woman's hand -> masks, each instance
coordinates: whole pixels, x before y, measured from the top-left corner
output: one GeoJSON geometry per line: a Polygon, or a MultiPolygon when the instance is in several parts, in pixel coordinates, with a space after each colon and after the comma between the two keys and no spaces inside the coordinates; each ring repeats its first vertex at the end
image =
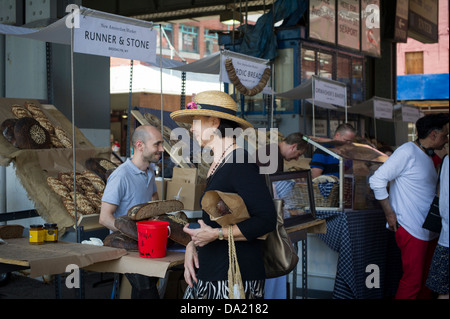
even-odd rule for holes
{"type": "Polygon", "coordinates": [[[183,230],[188,234],[190,235],[195,246],[202,247],[218,238],[218,229],[214,228],[211,227],[205,224],[202,220],[198,220],[199,225],[200,223],[200,228],[194,229],[190,229],[187,224],[183,230]]]}
{"type": "Polygon", "coordinates": [[[191,241],[186,247],[185,254],[184,269],[185,267],[184,273],[184,277],[187,284],[192,288],[193,286],[193,282],[197,283],[197,280],[196,273],[195,269],[199,267],[198,257],[197,253],[196,248],[193,242],[191,241]]]}

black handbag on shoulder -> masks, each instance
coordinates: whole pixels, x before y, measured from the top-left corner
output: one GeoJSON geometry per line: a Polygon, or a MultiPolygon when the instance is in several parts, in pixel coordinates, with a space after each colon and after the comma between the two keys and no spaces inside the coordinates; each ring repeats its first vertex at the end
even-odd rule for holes
{"type": "MultiPolygon", "coordinates": [[[[426,229],[436,233],[440,233],[442,226],[442,219],[440,215],[439,204],[439,197],[437,194],[437,188],[436,189],[436,194],[431,205],[422,227],[426,229]]],[[[440,175],[440,169],[437,185],[438,188],[439,187],[440,175]]]]}

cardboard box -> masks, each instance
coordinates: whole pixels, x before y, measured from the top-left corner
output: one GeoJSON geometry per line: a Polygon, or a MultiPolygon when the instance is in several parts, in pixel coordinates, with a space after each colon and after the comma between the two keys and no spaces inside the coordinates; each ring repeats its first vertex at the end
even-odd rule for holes
{"type": "Polygon", "coordinates": [[[197,168],[186,168],[174,167],[173,170],[172,180],[178,183],[182,183],[197,184],[198,178],[198,172],[197,168]]]}
{"type": "Polygon", "coordinates": [[[179,200],[184,204],[184,209],[189,210],[201,210],[200,199],[206,187],[206,184],[201,184],[185,183],[177,182],[173,180],[167,182],[167,191],[166,198],[167,200],[171,199],[175,199],[179,194],[179,200]]]}
{"type": "Polygon", "coordinates": [[[163,187],[162,178],[160,177],[156,177],[155,180],[156,183],[158,196],[160,200],[164,199],[162,195],[162,191],[164,186],[164,194],[167,199],[167,182],[171,180],[170,178],[164,178],[164,185],[163,187]]]}

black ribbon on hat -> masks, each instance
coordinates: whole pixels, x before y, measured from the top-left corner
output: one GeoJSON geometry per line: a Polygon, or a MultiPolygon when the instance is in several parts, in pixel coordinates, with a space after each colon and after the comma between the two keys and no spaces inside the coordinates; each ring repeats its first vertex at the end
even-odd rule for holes
{"type": "Polygon", "coordinates": [[[202,104],[196,103],[199,108],[197,109],[208,110],[216,111],[236,116],[236,111],[220,106],[208,104],[202,104]]]}

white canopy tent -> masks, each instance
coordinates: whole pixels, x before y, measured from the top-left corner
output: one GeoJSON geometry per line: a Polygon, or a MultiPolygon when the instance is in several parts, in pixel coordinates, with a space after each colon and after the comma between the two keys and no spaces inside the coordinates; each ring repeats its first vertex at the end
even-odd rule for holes
{"type": "Polygon", "coordinates": [[[315,137],[315,116],[314,107],[317,106],[328,109],[336,110],[340,109],[336,106],[344,107],[345,117],[345,122],[347,122],[347,95],[346,84],[340,82],[322,78],[313,75],[311,78],[305,81],[298,86],[290,90],[280,93],[276,93],[276,96],[280,98],[300,100],[306,100],[312,104],[313,123],[312,132],[315,137]]]}
{"type": "MultiPolygon", "coordinates": [[[[163,59],[156,59],[156,41],[145,42],[138,42],[142,50],[122,49],[128,44],[120,41],[120,36],[125,36],[124,40],[128,40],[126,33],[141,35],[144,40],[148,41],[148,33],[153,32],[153,23],[111,14],[73,5],[71,5],[71,13],[51,24],[43,28],[35,29],[0,24],[0,34],[25,38],[36,40],[67,45],[71,45],[71,66],[72,130],[74,185],[76,183],[75,178],[76,157],[75,146],[75,129],[74,76],[74,50],[82,53],[123,57],[134,59],[138,56],[148,56],[148,59],[142,59],[142,61],[155,65],[158,61],[161,69],[163,65],[163,59]],[[96,23],[88,25],[95,32],[102,33],[90,44],[83,48],[74,46],[75,32],[79,32],[81,27],[88,19],[96,23]],[[106,51],[101,49],[115,44],[115,50],[106,51]],[[95,53],[91,52],[93,46],[98,46],[99,50],[95,53]],[[99,26],[102,21],[110,26],[99,26]],[[103,27],[106,30],[99,30],[103,27]]],[[[74,223],[76,231],[77,241],[80,242],[80,236],[78,230],[76,200],[76,190],[75,192],[74,202],[75,208],[75,212],[74,223]]],[[[161,86],[161,113],[163,112],[162,97],[162,83],[161,86]]],[[[78,39],[83,39],[83,35],[78,33],[78,39]]],[[[175,64],[167,63],[167,67],[175,64]]],[[[131,39],[132,42],[140,39],[131,39]]],[[[163,123],[161,123],[161,131],[163,128],[163,123]]]]}
{"type": "Polygon", "coordinates": [[[393,118],[393,111],[394,107],[393,104],[393,100],[378,97],[374,96],[372,98],[354,106],[349,109],[349,113],[365,115],[366,116],[373,118],[374,124],[374,132],[375,138],[377,138],[376,121],[377,119],[392,120],[393,118]]]}

